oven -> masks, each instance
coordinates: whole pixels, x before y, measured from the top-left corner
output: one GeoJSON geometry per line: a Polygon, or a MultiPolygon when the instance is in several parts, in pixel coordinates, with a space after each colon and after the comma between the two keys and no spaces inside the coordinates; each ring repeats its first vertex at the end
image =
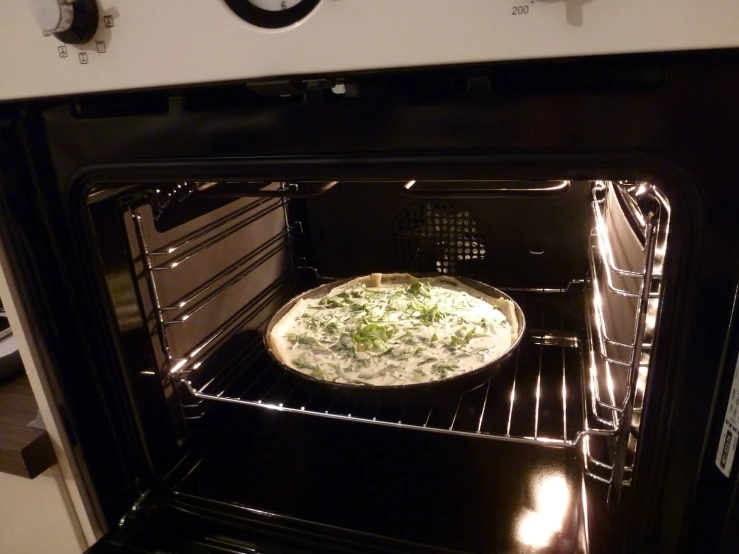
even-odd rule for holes
{"type": "Polygon", "coordinates": [[[739,120],[734,91],[739,82],[734,3],[624,2],[620,12],[599,2],[472,2],[452,8],[442,1],[365,3],[354,0],[243,0],[134,6],[82,0],[72,3],[32,1],[37,22],[14,3],[3,4],[17,30],[0,38],[18,57],[0,60],[0,196],[4,302],[28,370],[37,373],[51,410],[45,414],[92,552],[188,552],[734,552],[737,547],[737,365],[735,167],[739,120]],[[467,277],[499,288],[519,303],[527,323],[519,348],[479,385],[422,400],[353,400],[299,381],[270,357],[263,336],[271,316],[291,298],[324,283],[375,272],[467,277]]]}

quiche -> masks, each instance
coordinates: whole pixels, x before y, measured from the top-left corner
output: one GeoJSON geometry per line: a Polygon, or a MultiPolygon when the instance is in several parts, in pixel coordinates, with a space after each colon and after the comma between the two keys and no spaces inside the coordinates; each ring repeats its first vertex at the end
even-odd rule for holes
{"type": "Polygon", "coordinates": [[[451,277],[417,278],[407,274],[376,274],[351,280],[332,289],[320,298],[300,298],[272,328],[267,340],[274,355],[284,365],[319,380],[362,386],[396,386],[437,381],[475,370],[494,361],[507,352],[519,337],[519,324],[514,303],[507,299],[488,296],[451,277]]]}

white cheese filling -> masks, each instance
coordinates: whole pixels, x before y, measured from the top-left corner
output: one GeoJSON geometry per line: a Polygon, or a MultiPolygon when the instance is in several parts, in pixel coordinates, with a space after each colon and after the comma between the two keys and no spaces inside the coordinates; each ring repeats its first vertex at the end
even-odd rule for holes
{"type": "Polygon", "coordinates": [[[322,298],[302,300],[274,327],[269,341],[279,359],[290,367],[321,380],[360,385],[386,386],[430,382],[469,372],[493,361],[506,352],[518,336],[518,323],[511,324],[510,317],[515,317],[512,303],[506,300],[473,295],[475,291],[452,279],[407,279],[381,281],[379,273],[368,278],[358,279],[335,288],[322,298]]]}

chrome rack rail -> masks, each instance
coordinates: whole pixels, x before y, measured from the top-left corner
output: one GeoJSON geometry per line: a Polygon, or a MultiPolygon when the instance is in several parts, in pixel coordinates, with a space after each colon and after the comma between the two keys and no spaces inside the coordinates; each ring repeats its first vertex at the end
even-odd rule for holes
{"type": "MultiPolygon", "coordinates": [[[[593,199],[592,205],[596,225],[590,236],[589,258],[593,297],[587,303],[588,317],[592,323],[589,327],[589,366],[585,386],[587,401],[586,430],[594,422],[613,431],[615,437],[612,448],[607,448],[608,460],[599,459],[592,450],[589,437],[583,441],[585,472],[589,477],[609,485],[608,502],[612,508],[618,504],[623,486],[629,486],[633,469],[628,460],[635,450],[636,442],[631,433],[634,415],[640,412],[641,406],[638,402],[646,378],[658,306],[662,290],[661,271],[669,224],[669,206],[663,196],[651,185],[611,184],[612,187],[628,187],[641,195],[649,195],[654,201],[655,211],[632,214],[644,224],[644,254],[643,267],[638,271],[618,267],[615,261],[604,213],[608,188],[607,183],[597,182],[592,189],[593,199]],[[631,341],[625,342],[616,340],[609,335],[604,309],[605,301],[618,302],[636,306],[631,341]],[[631,281],[637,292],[615,285],[614,275],[620,276],[623,281],[631,281]],[[616,398],[616,381],[626,390],[620,402],[616,398]],[[612,355],[614,350],[621,355],[612,355]]],[[[628,209],[638,209],[637,202],[627,204],[628,209]]]]}
{"type": "Polygon", "coordinates": [[[164,305],[161,300],[157,275],[170,271],[187,263],[196,261],[198,256],[277,210],[285,210],[286,199],[282,198],[269,197],[257,199],[192,233],[151,251],[147,243],[140,208],[130,211],[135,237],[143,261],[144,276],[152,304],[157,336],[165,361],[165,373],[172,374],[199,367],[204,353],[211,351],[226,340],[258,313],[254,309],[286,296],[285,287],[291,280],[291,275],[284,275],[266,287],[249,302],[224,321],[203,340],[188,349],[184,355],[173,352],[168,330],[173,326],[185,324],[192,317],[277,255],[290,251],[292,229],[287,225],[220,271],[199,284],[176,300],[164,305]]]}
{"type": "Polygon", "coordinates": [[[276,234],[236,261],[226,269],[202,283],[202,284],[170,305],[162,307],[163,325],[181,324],[242,280],[264,263],[284,250],[288,236],[287,231],[281,231],[276,234]],[[173,319],[164,320],[164,312],[175,312],[180,311],[173,319]],[[187,306],[192,306],[189,310],[181,311],[187,306]]]}
{"type": "MultiPolygon", "coordinates": [[[[192,350],[187,358],[188,368],[176,372],[173,376],[179,384],[186,384],[186,388],[192,387],[191,382],[196,377],[205,379],[202,388],[207,389],[219,388],[223,391],[228,390],[240,376],[243,360],[249,360],[263,354],[262,333],[273,311],[267,310],[274,301],[285,297],[285,289],[291,286],[290,275],[284,275],[269,285],[240,311],[237,316],[227,322],[192,350]],[[231,352],[231,358],[224,363],[220,363],[216,372],[202,372],[198,370],[203,366],[207,366],[218,350],[218,348],[237,335],[249,323],[254,336],[246,341],[235,351],[231,352]],[[209,344],[211,348],[205,349],[209,344]]],[[[186,419],[200,419],[204,413],[202,409],[203,399],[196,396],[196,402],[188,401],[186,397],[182,397],[182,406],[186,419]]]]}

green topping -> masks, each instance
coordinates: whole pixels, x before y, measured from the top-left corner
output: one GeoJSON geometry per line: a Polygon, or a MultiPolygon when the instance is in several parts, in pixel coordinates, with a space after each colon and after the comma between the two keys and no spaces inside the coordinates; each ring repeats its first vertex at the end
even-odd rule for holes
{"type": "Polygon", "coordinates": [[[322,370],[314,363],[310,361],[304,357],[295,359],[293,362],[297,367],[304,369],[312,370],[314,372],[322,372],[322,370]]]}
{"type": "Polygon", "coordinates": [[[320,306],[331,308],[339,308],[344,305],[342,301],[337,297],[331,296],[323,297],[319,303],[320,306]]]}
{"type": "Polygon", "coordinates": [[[387,349],[387,343],[394,333],[394,328],[387,326],[373,323],[368,325],[359,326],[353,336],[354,341],[359,349],[370,349],[379,351],[383,351],[387,349]]]}
{"type": "Polygon", "coordinates": [[[439,310],[438,305],[430,306],[426,306],[419,304],[416,305],[416,310],[419,314],[420,321],[427,325],[430,325],[435,323],[446,317],[445,313],[439,310]]]}
{"type": "Polygon", "coordinates": [[[415,281],[410,284],[408,290],[412,296],[420,297],[431,298],[431,287],[426,283],[419,281],[415,281]]]}
{"type": "Polygon", "coordinates": [[[295,357],[291,364],[316,378],[362,384],[391,384],[431,381],[473,369],[493,356],[500,340],[507,338],[503,331],[511,328],[505,316],[490,303],[447,285],[432,285],[422,279],[403,285],[384,284],[368,288],[363,283],[317,300],[308,300],[304,309],[295,319],[294,332],[284,334],[295,357]]]}
{"type": "Polygon", "coordinates": [[[286,335],[292,344],[296,344],[310,347],[319,345],[319,341],[313,336],[307,333],[297,334],[291,333],[286,335]]]}

